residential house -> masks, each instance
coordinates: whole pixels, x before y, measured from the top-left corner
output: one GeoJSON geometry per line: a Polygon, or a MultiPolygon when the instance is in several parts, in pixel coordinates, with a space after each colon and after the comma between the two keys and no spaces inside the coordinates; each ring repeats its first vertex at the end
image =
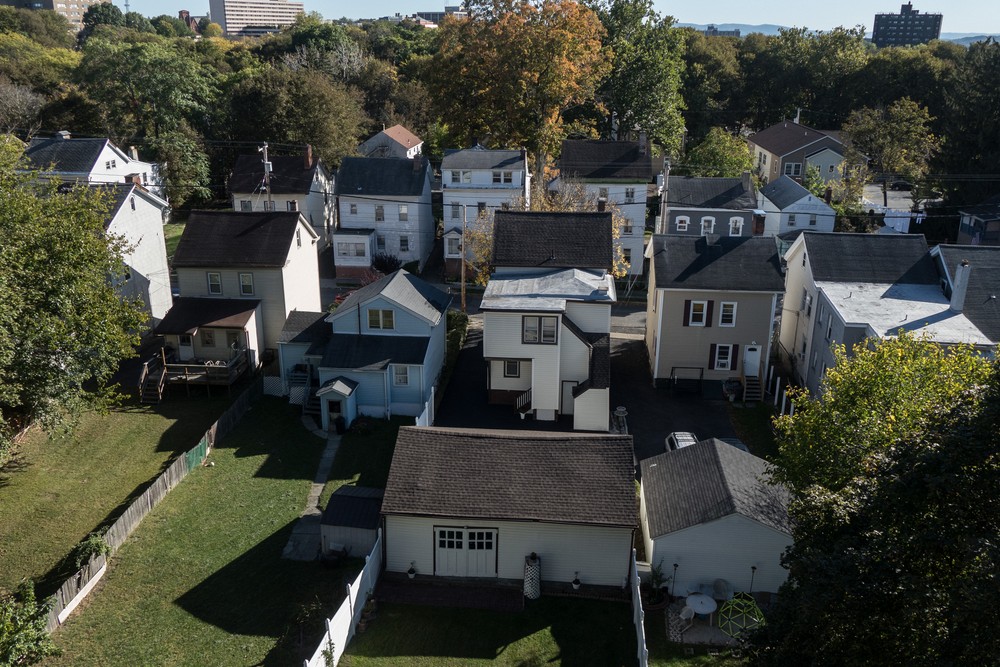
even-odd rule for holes
{"type": "Polygon", "coordinates": [[[614,281],[609,269],[612,263],[612,222],[610,213],[553,213],[498,211],[495,217],[493,260],[494,269],[482,299],[484,357],[488,364],[487,387],[491,403],[512,404],[521,414],[548,421],[572,414],[574,430],[609,431],[610,343],[611,306],[616,300],[614,281]]]}
{"type": "Polygon", "coordinates": [[[490,150],[478,145],[471,148],[446,152],[441,165],[444,220],[444,254],[446,275],[456,276],[460,273],[463,250],[462,236],[465,223],[474,223],[479,214],[508,208],[518,202],[525,208],[530,201],[530,175],[528,169],[526,150],[490,150]]]}
{"type": "Polygon", "coordinates": [[[436,226],[431,207],[431,169],[427,159],[419,156],[413,159],[397,158],[344,158],[338,171],[336,187],[339,225],[334,235],[334,258],[338,278],[360,278],[370,267],[374,253],[386,253],[395,256],[405,264],[418,262],[418,270],[423,268],[433,247],[436,226]]]}
{"type": "Polygon", "coordinates": [[[353,292],[330,314],[318,312],[289,314],[279,346],[281,374],[292,401],[314,402],[324,430],[335,426],[336,417],[342,417],[346,427],[359,415],[387,418],[394,415],[421,417],[423,423],[433,423],[433,400],[445,357],[447,320],[446,313],[451,300],[450,296],[404,270],[399,270],[353,292]]]}
{"type": "Polygon", "coordinates": [[[636,522],[636,506],[631,436],[405,427],[399,430],[382,506],[386,536],[385,565],[387,572],[403,573],[413,569],[418,577],[468,577],[512,583],[526,580],[526,562],[534,554],[543,590],[550,584],[565,588],[577,578],[583,587],[599,592],[601,587],[625,588],[631,571],[631,551],[636,522]]]}
{"type": "Polygon", "coordinates": [[[843,234],[803,232],[786,252],[786,296],[782,314],[780,339],[781,353],[791,364],[797,383],[818,394],[826,369],[835,363],[831,346],[842,343],[849,352],[855,345],[869,339],[895,336],[904,331],[945,344],[967,343],[989,352],[993,341],[963,313],[963,290],[959,289],[950,299],[945,295],[937,269],[922,235],[843,234]]]}
{"type": "Polygon", "coordinates": [[[560,174],[552,186],[557,190],[562,183],[569,181],[583,184],[589,195],[614,203],[626,221],[618,242],[630,267],[628,275],[632,277],[643,275],[643,263],[644,233],[646,225],[647,189],[653,181],[654,172],[647,142],[644,136],[637,142],[627,141],[563,140],[559,165],[560,174]]]}
{"type": "Polygon", "coordinates": [[[312,227],[319,239],[317,249],[321,251],[329,246],[335,224],[335,203],[334,180],[321,160],[313,155],[311,146],[307,145],[302,156],[269,156],[270,170],[268,187],[265,177],[265,164],[259,154],[245,154],[238,156],[229,181],[233,209],[241,212],[262,211],[300,211],[312,227]]]}
{"type": "Polygon", "coordinates": [[[382,489],[345,485],[337,488],[331,496],[321,518],[321,546],[323,554],[336,553],[346,554],[356,557],[362,557],[370,553],[375,543],[381,520],[382,489]]]}
{"type": "Polygon", "coordinates": [[[124,279],[116,287],[125,298],[141,301],[150,318],[149,323],[151,328],[155,327],[171,308],[173,302],[171,293],[169,267],[167,260],[163,227],[164,217],[168,208],[167,203],[142,187],[133,183],[112,185],[98,185],[92,186],[109,192],[112,199],[106,227],[107,233],[122,239],[127,244],[122,256],[127,269],[124,279]]]}
{"type": "Polygon", "coordinates": [[[957,241],[958,245],[987,245],[996,246],[1000,245],[1000,193],[987,199],[976,206],[964,208],[959,211],[960,223],[957,241]]]}
{"type": "MultiPolygon", "coordinates": [[[[287,315],[294,310],[317,311],[321,308],[319,286],[318,261],[315,245],[318,239],[312,227],[299,212],[266,212],[192,211],[173,258],[173,263],[181,296],[217,299],[246,299],[260,302],[262,331],[259,341],[273,356],[287,315]]],[[[220,345],[220,341],[203,341],[202,345],[220,345]]],[[[181,345],[181,359],[185,355],[181,345]]]]}
{"type": "Polygon", "coordinates": [[[401,125],[397,124],[378,133],[361,144],[358,148],[358,154],[363,157],[392,158],[400,158],[411,159],[421,155],[423,142],[420,138],[401,125]]]}
{"type": "Polygon", "coordinates": [[[776,180],[783,174],[799,181],[803,178],[809,166],[816,166],[822,179],[826,181],[842,178],[845,147],[836,133],[820,131],[787,119],[750,136],[748,141],[757,176],[766,184],[776,180]]]}
{"type": "Polygon", "coordinates": [[[994,344],[1000,344],[1000,246],[963,246],[942,244],[931,249],[930,253],[937,266],[943,291],[952,308],[960,311],[994,344]]]}
{"type": "Polygon", "coordinates": [[[763,236],[776,236],[804,229],[813,231],[830,232],[834,231],[835,211],[821,198],[815,196],[801,185],[787,176],[782,176],[767,184],[759,193],[758,207],[765,213],[763,236]]]}
{"type": "Polygon", "coordinates": [[[761,382],[766,377],[784,283],[775,239],[763,237],[702,237],[655,235],[646,251],[650,257],[650,288],[647,294],[647,322],[645,339],[655,385],[699,384],[703,390],[717,396],[723,380],[741,377],[745,400],[758,400],[762,397],[761,382]]]}
{"type": "Polygon", "coordinates": [[[768,477],[769,467],[764,460],[713,438],[641,460],[640,521],[646,556],[650,564],[673,577],[670,588],[679,596],[721,579],[737,590],[776,593],[789,573],[781,565],[781,556],[793,542],[788,511],[789,494],[785,488],[771,483],[768,477]]]}
{"type": "Polygon", "coordinates": [[[734,237],[760,235],[763,231],[763,211],[758,210],[757,197],[749,172],[745,172],[741,178],[707,177],[668,177],[665,182],[662,198],[661,233],[693,236],[718,235],[734,237]]]}
{"type": "Polygon", "coordinates": [[[68,131],[60,131],[54,137],[48,138],[35,137],[29,141],[24,153],[33,169],[38,170],[43,176],[69,182],[92,183],[117,183],[132,182],[142,186],[162,200],[166,200],[165,184],[161,174],[159,165],[139,160],[135,147],[130,148],[128,154],[106,138],[73,138],[68,131]]]}

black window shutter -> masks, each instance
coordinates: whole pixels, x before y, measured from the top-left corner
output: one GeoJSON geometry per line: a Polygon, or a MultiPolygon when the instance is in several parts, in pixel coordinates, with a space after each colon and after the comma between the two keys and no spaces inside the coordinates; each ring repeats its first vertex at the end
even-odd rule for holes
{"type": "Polygon", "coordinates": [[[738,370],[737,364],[739,353],[739,345],[732,345],[731,362],[731,370],[738,370]]]}
{"type": "Polygon", "coordinates": [[[683,321],[683,326],[689,326],[690,320],[691,300],[684,300],[683,321]]]}
{"type": "Polygon", "coordinates": [[[717,344],[710,344],[710,351],[708,365],[708,370],[714,370],[715,366],[717,344]]]}
{"type": "Polygon", "coordinates": [[[714,301],[710,299],[707,303],[705,317],[705,327],[711,327],[712,325],[714,301]]]}

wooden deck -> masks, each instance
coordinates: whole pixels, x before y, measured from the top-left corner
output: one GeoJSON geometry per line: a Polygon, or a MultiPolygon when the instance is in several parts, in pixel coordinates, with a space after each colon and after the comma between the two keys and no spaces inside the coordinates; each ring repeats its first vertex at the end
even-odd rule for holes
{"type": "Polygon", "coordinates": [[[249,368],[248,352],[245,348],[235,352],[231,361],[213,361],[165,362],[159,357],[145,363],[140,383],[140,392],[143,402],[159,402],[162,398],[165,385],[184,385],[189,395],[192,386],[206,387],[219,386],[226,387],[228,391],[249,368]]]}

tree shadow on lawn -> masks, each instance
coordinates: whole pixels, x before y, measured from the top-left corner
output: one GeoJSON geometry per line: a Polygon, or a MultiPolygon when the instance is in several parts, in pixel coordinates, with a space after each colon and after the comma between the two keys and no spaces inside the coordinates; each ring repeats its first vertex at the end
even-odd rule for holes
{"type": "Polygon", "coordinates": [[[362,564],[359,560],[350,560],[337,567],[325,567],[319,563],[284,560],[280,557],[296,522],[292,521],[282,528],[214,573],[174,601],[180,607],[202,621],[234,635],[274,637],[278,642],[261,664],[268,665],[301,664],[302,659],[311,655],[318,645],[324,630],[324,618],[331,616],[345,597],[346,584],[356,576],[362,564]],[[300,625],[308,630],[300,634],[300,625]]]}
{"type": "Polygon", "coordinates": [[[635,631],[631,622],[631,609],[626,603],[572,598],[544,598],[528,604],[523,612],[506,612],[399,605],[385,605],[368,631],[358,636],[347,650],[352,655],[371,658],[437,657],[458,660],[497,660],[500,664],[524,666],[559,662],[563,665],[593,665],[603,667],[634,664],[636,653],[635,631]],[[510,646],[548,628],[552,639],[539,638],[514,648],[510,646]]]}

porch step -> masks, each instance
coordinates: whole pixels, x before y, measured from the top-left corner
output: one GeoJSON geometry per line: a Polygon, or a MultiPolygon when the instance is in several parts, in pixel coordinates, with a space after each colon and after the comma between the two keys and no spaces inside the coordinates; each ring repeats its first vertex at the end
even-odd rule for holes
{"type": "Polygon", "coordinates": [[[307,372],[295,371],[289,372],[288,379],[289,385],[294,386],[303,386],[309,384],[309,375],[307,372]]]}
{"type": "Polygon", "coordinates": [[[763,390],[759,378],[754,376],[748,376],[744,378],[744,385],[743,402],[757,402],[763,400],[763,390]]]}
{"type": "Polygon", "coordinates": [[[321,407],[320,400],[316,395],[311,395],[303,405],[302,415],[312,415],[317,416],[321,415],[321,407]]]}

